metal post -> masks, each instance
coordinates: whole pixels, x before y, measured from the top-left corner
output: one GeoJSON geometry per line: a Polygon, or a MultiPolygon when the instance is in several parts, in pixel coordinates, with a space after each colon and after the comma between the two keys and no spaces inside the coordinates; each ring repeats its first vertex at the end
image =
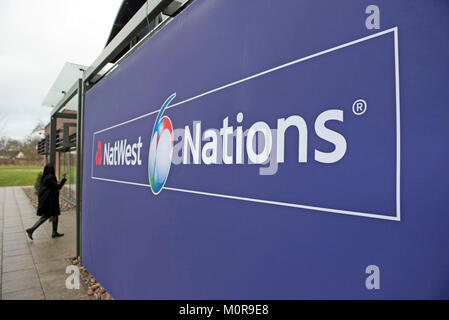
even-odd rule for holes
{"type": "Polygon", "coordinates": [[[82,208],[82,188],[83,156],[83,147],[84,139],[83,135],[84,113],[84,83],[82,79],[78,79],[78,101],[77,124],[77,165],[76,188],[76,256],[81,259],[81,250],[82,234],[81,230],[82,208]]]}
{"type": "Polygon", "coordinates": [[[50,125],[50,136],[49,134],[50,142],[50,162],[54,164],[55,166],[56,160],[56,119],[53,115],[51,118],[50,125]]]}

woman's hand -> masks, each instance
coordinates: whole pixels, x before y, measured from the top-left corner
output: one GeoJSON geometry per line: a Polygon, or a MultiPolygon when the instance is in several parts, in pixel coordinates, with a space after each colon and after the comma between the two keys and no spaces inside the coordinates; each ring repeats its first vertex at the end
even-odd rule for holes
{"type": "Polygon", "coordinates": [[[64,171],[62,174],[63,179],[67,178],[66,177],[66,173],[64,171]]]}

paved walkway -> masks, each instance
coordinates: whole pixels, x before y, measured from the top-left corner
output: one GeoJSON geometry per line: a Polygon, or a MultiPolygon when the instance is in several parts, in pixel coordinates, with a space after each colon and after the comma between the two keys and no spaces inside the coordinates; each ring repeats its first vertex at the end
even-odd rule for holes
{"type": "Polygon", "coordinates": [[[34,241],[28,239],[24,230],[33,225],[37,220],[36,211],[21,187],[0,187],[0,299],[7,300],[55,299],[93,299],[87,295],[86,287],[81,282],[79,290],[70,290],[66,288],[65,281],[69,275],[65,273],[66,268],[70,263],[70,258],[75,257],[75,210],[63,212],[59,218],[58,232],[65,233],[64,237],[51,239],[51,223],[46,222],[37,229],[33,235],[34,241]]]}

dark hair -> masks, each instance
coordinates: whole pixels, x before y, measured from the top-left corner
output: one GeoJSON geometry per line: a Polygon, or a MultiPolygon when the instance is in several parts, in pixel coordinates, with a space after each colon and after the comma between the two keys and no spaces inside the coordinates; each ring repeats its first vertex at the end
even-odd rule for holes
{"type": "Polygon", "coordinates": [[[41,182],[48,176],[53,175],[54,177],[55,173],[55,168],[53,164],[54,163],[49,163],[45,165],[44,170],[42,176],[41,182]]]}

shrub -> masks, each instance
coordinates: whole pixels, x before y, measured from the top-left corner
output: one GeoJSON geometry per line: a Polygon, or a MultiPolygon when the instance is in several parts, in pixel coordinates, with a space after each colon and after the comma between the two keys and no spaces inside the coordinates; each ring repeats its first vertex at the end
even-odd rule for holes
{"type": "Polygon", "coordinates": [[[35,194],[37,195],[39,190],[39,186],[41,181],[42,176],[42,172],[40,172],[37,176],[34,186],[35,194]]]}

